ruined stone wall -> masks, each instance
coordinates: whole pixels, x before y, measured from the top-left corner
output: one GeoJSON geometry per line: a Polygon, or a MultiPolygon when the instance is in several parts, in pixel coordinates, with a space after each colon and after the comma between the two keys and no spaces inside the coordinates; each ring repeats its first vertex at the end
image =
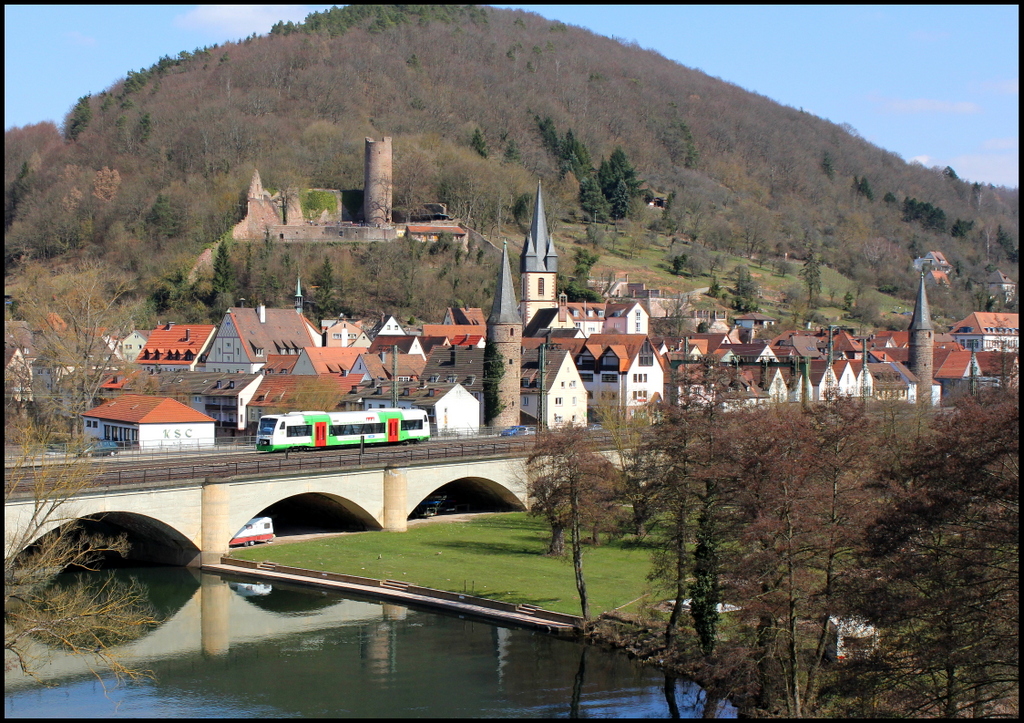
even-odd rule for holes
{"type": "Polygon", "coordinates": [[[332,224],[330,225],[276,225],[267,227],[266,231],[261,233],[260,239],[264,237],[263,233],[269,233],[272,240],[280,242],[370,242],[395,240],[398,236],[398,230],[393,227],[378,228],[374,227],[340,225],[332,224]]]}

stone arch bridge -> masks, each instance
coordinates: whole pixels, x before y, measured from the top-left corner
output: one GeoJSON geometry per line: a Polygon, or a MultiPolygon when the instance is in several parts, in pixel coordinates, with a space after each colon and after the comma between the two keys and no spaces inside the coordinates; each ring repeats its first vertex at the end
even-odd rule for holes
{"type": "MultiPolygon", "coordinates": [[[[281,473],[181,480],[152,485],[114,486],[99,487],[74,497],[65,509],[65,518],[100,520],[106,525],[129,532],[133,545],[133,557],[161,563],[192,566],[217,563],[228,550],[228,541],[247,521],[276,504],[296,497],[313,495],[318,500],[339,510],[366,530],[406,531],[408,518],[420,502],[440,488],[452,484],[505,509],[528,509],[526,482],[521,455],[497,459],[448,460],[404,466],[393,464],[373,469],[321,469],[281,473]]],[[[5,530],[20,529],[32,511],[32,499],[10,500],[5,504],[5,530]]]]}

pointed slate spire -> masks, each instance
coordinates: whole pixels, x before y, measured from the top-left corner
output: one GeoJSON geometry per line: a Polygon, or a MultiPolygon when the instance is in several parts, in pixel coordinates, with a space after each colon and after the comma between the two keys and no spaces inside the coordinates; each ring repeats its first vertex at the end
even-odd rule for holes
{"type": "Polygon", "coordinates": [[[297,313],[301,314],[303,309],[303,297],[301,287],[301,278],[297,276],[297,282],[296,291],[294,299],[295,303],[295,308],[297,313]]]}
{"type": "Polygon", "coordinates": [[[524,245],[521,257],[521,272],[557,272],[557,265],[558,255],[548,230],[543,201],[541,182],[538,180],[534,213],[529,234],[524,245]]]}
{"type": "Polygon", "coordinates": [[[491,312],[487,320],[488,325],[507,324],[520,324],[521,320],[515,295],[509,264],[507,242],[503,246],[502,257],[497,286],[491,312]]]}
{"type": "Polygon", "coordinates": [[[930,312],[925,289],[925,275],[921,274],[918,292],[912,319],[909,327],[909,331],[930,330],[934,330],[931,319],[930,312]]]}

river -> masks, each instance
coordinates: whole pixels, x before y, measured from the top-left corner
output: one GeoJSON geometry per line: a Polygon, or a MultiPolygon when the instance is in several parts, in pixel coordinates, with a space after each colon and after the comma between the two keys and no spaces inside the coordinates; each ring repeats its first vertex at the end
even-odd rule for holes
{"type": "MultiPolygon", "coordinates": [[[[179,568],[150,567],[103,571],[88,575],[135,579],[143,586],[163,623],[115,652],[128,664],[153,671],[153,678],[121,683],[100,682],[79,658],[37,648],[49,661],[39,671],[47,686],[10,670],[5,677],[5,714],[9,717],[525,717],[673,717],[701,717],[705,694],[688,680],[668,680],[656,670],[639,666],[624,655],[541,633],[290,585],[273,585],[179,568]]],[[[726,704],[718,710],[731,718],[736,711],[726,704]]]]}

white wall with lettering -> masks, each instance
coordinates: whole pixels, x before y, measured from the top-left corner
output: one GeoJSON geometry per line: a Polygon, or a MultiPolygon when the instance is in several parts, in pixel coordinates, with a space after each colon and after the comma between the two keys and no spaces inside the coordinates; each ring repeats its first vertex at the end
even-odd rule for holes
{"type": "Polygon", "coordinates": [[[139,424],[139,444],[141,448],[213,446],[215,437],[215,422],[201,422],[166,424],[139,424]]]}

